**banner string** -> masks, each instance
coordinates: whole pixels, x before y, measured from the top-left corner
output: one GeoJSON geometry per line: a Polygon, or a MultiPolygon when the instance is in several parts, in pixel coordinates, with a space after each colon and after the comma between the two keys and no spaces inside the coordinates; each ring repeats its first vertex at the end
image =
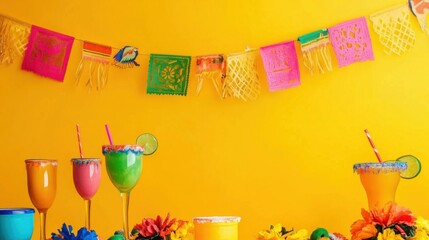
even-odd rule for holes
{"type": "MultiPolygon", "coordinates": [[[[249,52],[257,51],[260,48],[252,49],[254,48],[250,49],[249,47],[245,47],[247,48],[243,51],[236,51],[233,53],[226,54],[224,53],[216,53],[219,54],[223,54],[231,56],[242,55],[249,52]]],[[[33,24],[28,23],[7,15],[0,13],[0,17],[1,16],[10,20],[29,27],[30,28],[33,24]]],[[[119,50],[123,48],[124,47],[120,47],[109,45],[103,44],[78,38],[75,37],[74,40],[76,41],[83,42],[88,42],[100,45],[108,46],[112,48],[112,49],[119,50]]],[[[139,52],[138,56],[143,56],[150,57],[151,54],[149,53],[141,53],[139,52]]],[[[213,54],[209,54],[205,55],[201,55],[191,56],[193,58],[201,57],[204,56],[211,55],[213,54]]],[[[190,55],[182,54],[185,56],[189,56],[190,55]]]]}

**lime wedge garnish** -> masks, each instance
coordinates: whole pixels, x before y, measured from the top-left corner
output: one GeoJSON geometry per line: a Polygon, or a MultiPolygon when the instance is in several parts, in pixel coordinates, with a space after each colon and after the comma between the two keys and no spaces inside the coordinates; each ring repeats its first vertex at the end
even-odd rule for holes
{"type": "Polygon", "coordinates": [[[406,162],[407,164],[407,169],[400,174],[401,177],[405,179],[410,179],[414,178],[419,175],[419,174],[421,170],[421,162],[415,156],[409,155],[405,155],[400,157],[395,161],[406,162]]]}
{"type": "Polygon", "coordinates": [[[144,133],[137,137],[136,143],[144,148],[143,154],[146,155],[150,155],[154,153],[157,150],[158,146],[158,142],[155,136],[149,133],[144,133]]]}

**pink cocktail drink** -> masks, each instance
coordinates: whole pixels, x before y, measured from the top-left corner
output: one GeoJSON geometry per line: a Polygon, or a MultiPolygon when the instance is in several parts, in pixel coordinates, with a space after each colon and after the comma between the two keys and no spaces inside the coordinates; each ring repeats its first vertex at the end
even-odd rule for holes
{"type": "Polygon", "coordinates": [[[99,187],[101,178],[101,163],[100,159],[96,158],[75,158],[71,160],[73,165],[73,178],[75,187],[80,196],[84,199],[85,205],[85,225],[87,229],[90,229],[90,213],[91,199],[96,193],[99,187]]]}

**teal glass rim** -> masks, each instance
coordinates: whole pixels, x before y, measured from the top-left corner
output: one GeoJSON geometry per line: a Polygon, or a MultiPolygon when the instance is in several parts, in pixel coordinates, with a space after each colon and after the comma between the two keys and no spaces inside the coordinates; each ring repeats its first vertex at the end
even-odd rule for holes
{"type": "Polygon", "coordinates": [[[0,208],[0,215],[7,215],[24,214],[34,214],[35,212],[36,211],[32,208],[0,208]]]}

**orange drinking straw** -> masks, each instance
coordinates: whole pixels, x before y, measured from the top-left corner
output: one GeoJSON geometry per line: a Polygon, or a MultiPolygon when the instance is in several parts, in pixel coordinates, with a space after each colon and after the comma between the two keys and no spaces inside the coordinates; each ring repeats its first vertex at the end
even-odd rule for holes
{"type": "Polygon", "coordinates": [[[373,148],[373,150],[379,162],[381,163],[383,162],[380,155],[379,154],[377,149],[373,142],[369,133],[367,129],[364,130],[364,131],[372,148],[373,148]]]}
{"type": "Polygon", "coordinates": [[[105,127],[106,131],[110,144],[110,145],[114,145],[113,142],[110,132],[108,124],[105,124],[105,127]]]}
{"type": "Polygon", "coordinates": [[[81,160],[83,157],[82,145],[81,141],[80,134],[79,124],[76,124],[76,128],[78,141],[80,156],[81,160]]]}

